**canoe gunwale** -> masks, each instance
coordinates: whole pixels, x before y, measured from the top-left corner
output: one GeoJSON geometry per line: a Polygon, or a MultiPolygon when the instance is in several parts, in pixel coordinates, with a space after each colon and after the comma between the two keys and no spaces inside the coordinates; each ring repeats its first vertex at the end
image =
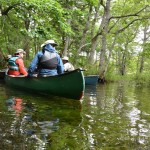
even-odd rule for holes
{"type": "MultiPolygon", "coordinates": [[[[69,75],[67,74],[71,74],[78,71],[83,71],[83,70],[79,68],[72,71],[68,72],[67,72],[53,76],[44,76],[46,77],[39,76],[37,77],[33,76],[29,77],[21,76],[11,76],[9,77],[18,78],[22,77],[25,78],[40,78],[38,79],[45,78],[54,78],[64,76],[68,75],[67,76],[69,75]]],[[[10,76],[8,75],[7,75],[6,71],[5,74],[5,75],[10,76]]]]}

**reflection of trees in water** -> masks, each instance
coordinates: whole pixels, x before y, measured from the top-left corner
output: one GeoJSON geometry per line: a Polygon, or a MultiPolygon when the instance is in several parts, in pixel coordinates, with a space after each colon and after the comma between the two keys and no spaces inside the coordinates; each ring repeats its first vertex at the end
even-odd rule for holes
{"type": "Polygon", "coordinates": [[[53,149],[88,149],[92,150],[101,149],[143,149],[148,150],[150,145],[149,140],[149,133],[150,129],[149,122],[150,116],[149,89],[148,87],[146,92],[145,90],[140,88],[138,89],[131,85],[125,85],[121,83],[117,84],[113,84],[99,85],[96,87],[96,91],[88,89],[90,93],[85,93],[82,103],[82,110],[80,104],[75,104],[75,102],[57,99],[51,100],[42,98],[34,97],[33,100],[30,96],[30,101],[25,102],[23,99],[21,114],[20,112],[17,116],[15,111],[11,108],[9,113],[4,106],[1,110],[0,117],[1,120],[0,125],[0,141],[2,141],[0,145],[0,149],[34,149],[38,148],[53,149]],[[11,127],[15,127],[14,134],[11,136],[12,130],[9,129],[16,116],[18,119],[15,125],[11,127]]]}
{"type": "Polygon", "coordinates": [[[86,148],[93,149],[106,148],[110,148],[114,149],[115,148],[130,149],[134,148],[137,149],[138,147],[148,149],[149,139],[149,134],[150,128],[148,123],[145,117],[147,117],[145,111],[141,112],[141,107],[138,103],[143,99],[139,100],[140,91],[139,93],[135,95],[134,87],[130,87],[129,84],[121,83],[117,83],[113,84],[106,84],[97,86],[96,97],[95,99],[91,99],[90,97],[86,97],[82,104],[83,104],[82,122],[80,125],[83,133],[82,138],[87,140],[83,140],[83,144],[86,148]]]}
{"type": "MultiPolygon", "coordinates": [[[[55,135],[59,130],[59,132],[64,131],[64,126],[68,132],[71,128],[78,125],[81,121],[80,110],[81,112],[81,106],[80,102],[72,102],[68,101],[67,103],[64,101],[59,102],[60,105],[58,105],[57,101],[43,101],[41,102],[37,100],[38,101],[25,101],[21,99],[13,97],[9,98],[11,99],[6,100],[7,110],[5,114],[2,116],[5,117],[7,113],[8,118],[6,122],[2,117],[5,126],[3,126],[5,132],[1,131],[0,130],[0,134],[3,134],[3,138],[1,138],[1,146],[5,149],[39,149],[45,149],[48,147],[53,147],[51,146],[57,147],[55,142],[57,138],[55,135]]],[[[66,139],[66,134],[62,133],[63,134],[59,136],[63,138],[61,139],[66,139]]]]}
{"type": "Polygon", "coordinates": [[[85,88],[85,100],[88,96],[89,100],[89,103],[91,103],[91,105],[96,105],[97,103],[97,99],[96,86],[94,85],[86,85],[85,88]]]}
{"type": "Polygon", "coordinates": [[[126,103],[127,108],[128,106],[128,111],[126,112],[126,116],[127,116],[130,122],[129,121],[129,126],[128,131],[131,139],[134,144],[132,145],[139,145],[139,148],[144,149],[150,149],[149,137],[150,133],[150,124],[149,126],[150,111],[149,106],[150,108],[149,97],[150,97],[149,88],[141,87],[133,85],[130,88],[128,96],[128,100],[126,103]]]}
{"type": "Polygon", "coordinates": [[[34,148],[40,148],[38,149],[44,148],[47,142],[47,140],[46,138],[48,134],[58,130],[58,126],[59,120],[58,118],[52,120],[46,121],[47,117],[45,117],[45,121],[38,121],[36,120],[40,120],[40,114],[37,114],[36,112],[37,110],[35,105],[29,102],[23,103],[23,100],[19,98],[12,97],[6,101],[6,104],[10,113],[11,117],[11,121],[9,120],[11,123],[8,130],[9,131],[8,134],[11,138],[5,137],[5,140],[1,141],[3,144],[17,149],[25,147],[34,148]]]}

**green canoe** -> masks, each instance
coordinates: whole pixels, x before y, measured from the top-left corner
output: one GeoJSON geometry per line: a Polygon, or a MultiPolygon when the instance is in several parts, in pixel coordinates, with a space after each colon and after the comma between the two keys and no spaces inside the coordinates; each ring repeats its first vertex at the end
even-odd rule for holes
{"type": "Polygon", "coordinates": [[[76,69],[76,70],[66,73],[60,75],[45,77],[14,77],[7,75],[5,76],[5,80],[6,84],[14,88],[18,88],[20,90],[26,90],[30,91],[35,92],[46,94],[63,97],[73,99],[80,100],[84,94],[85,84],[83,72],[81,69],[76,69]]]}

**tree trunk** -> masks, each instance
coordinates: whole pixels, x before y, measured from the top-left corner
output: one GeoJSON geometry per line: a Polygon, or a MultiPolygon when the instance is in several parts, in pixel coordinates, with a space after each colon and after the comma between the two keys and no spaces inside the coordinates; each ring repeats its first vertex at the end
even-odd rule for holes
{"type": "Polygon", "coordinates": [[[91,44],[91,49],[88,62],[90,63],[88,64],[94,64],[95,62],[95,58],[94,57],[96,52],[95,48],[96,49],[98,37],[97,38],[93,38],[91,44]]]}
{"type": "Polygon", "coordinates": [[[127,58],[126,53],[127,49],[126,48],[124,54],[123,52],[122,61],[121,68],[120,72],[122,76],[125,75],[126,69],[126,56],[127,58]]]}
{"type": "MultiPolygon", "coordinates": [[[[95,56],[94,58],[96,51],[97,50],[95,50],[97,45],[98,37],[100,36],[97,36],[94,38],[95,25],[98,17],[98,14],[100,6],[100,0],[98,4],[98,5],[95,9],[94,20],[93,18],[91,29],[91,39],[92,37],[91,43],[91,47],[89,59],[89,64],[94,64],[95,62],[95,56]]],[[[100,28],[99,29],[100,31],[100,28]]]]}
{"type": "MultiPolygon", "coordinates": [[[[144,53],[145,49],[145,44],[147,41],[147,33],[148,27],[146,26],[145,25],[144,32],[143,45],[143,49],[142,53],[144,53]]],[[[144,69],[144,58],[145,60],[144,55],[141,55],[140,61],[140,65],[139,72],[142,73],[144,69]]]]}
{"type": "Polygon", "coordinates": [[[71,37],[67,36],[65,42],[63,53],[63,56],[67,56],[68,54],[68,47],[70,42],[70,38],[71,37]]]}
{"type": "Polygon", "coordinates": [[[104,82],[105,81],[106,67],[106,60],[105,56],[106,58],[107,40],[108,29],[110,14],[110,4],[111,0],[107,0],[106,4],[105,9],[104,15],[102,21],[102,28],[103,26],[102,31],[102,38],[101,45],[102,43],[100,57],[99,74],[100,82],[104,82]]]}
{"type": "Polygon", "coordinates": [[[108,58],[106,64],[105,72],[107,72],[108,67],[110,62],[110,59],[112,55],[112,51],[114,48],[116,41],[117,36],[116,34],[113,40],[113,42],[110,48],[109,49],[109,53],[108,58]]]}
{"type": "MultiPolygon", "coordinates": [[[[62,54],[63,56],[67,56],[68,54],[68,49],[70,41],[70,36],[67,36],[65,40],[64,50],[62,50],[62,54]]],[[[68,19],[68,24],[71,24],[71,19],[68,19]]]]}
{"type": "Polygon", "coordinates": [[[83,31],[82,37],[80,41],[79,47],[77,51],[77,55],[78,54],[80,53],[82,48],[85,43],[85,40],[88,29],[89,31],[90,21],[92,9],[92,6],[90,6],[89,11],[87,18],[85,27],[83,31]]]}

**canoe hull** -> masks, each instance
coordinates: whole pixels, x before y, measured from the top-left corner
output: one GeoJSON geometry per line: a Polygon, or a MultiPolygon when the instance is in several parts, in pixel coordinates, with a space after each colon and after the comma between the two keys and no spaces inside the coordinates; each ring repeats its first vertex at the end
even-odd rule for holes
{"type": "Polygon", "coordinates": [[[83,77],[85,78],[85,85],[96,85],[98,82],[98,77],[100,76],[96,75],[91,75],[83,77]]]}
{"type": "Polygon", "coordinates": [[[84,91],[85,87],[85,83],[83,73],[80,69],[77,69],[71,72],[55,76],[45,77],[30,77],[32,78],[24,77],[17,77],[5,76],[5,81],[7,85],[24,90],[27,90],[40,93],[58,96],[74,99],[79,100],[82,98],[84,91]]]}

